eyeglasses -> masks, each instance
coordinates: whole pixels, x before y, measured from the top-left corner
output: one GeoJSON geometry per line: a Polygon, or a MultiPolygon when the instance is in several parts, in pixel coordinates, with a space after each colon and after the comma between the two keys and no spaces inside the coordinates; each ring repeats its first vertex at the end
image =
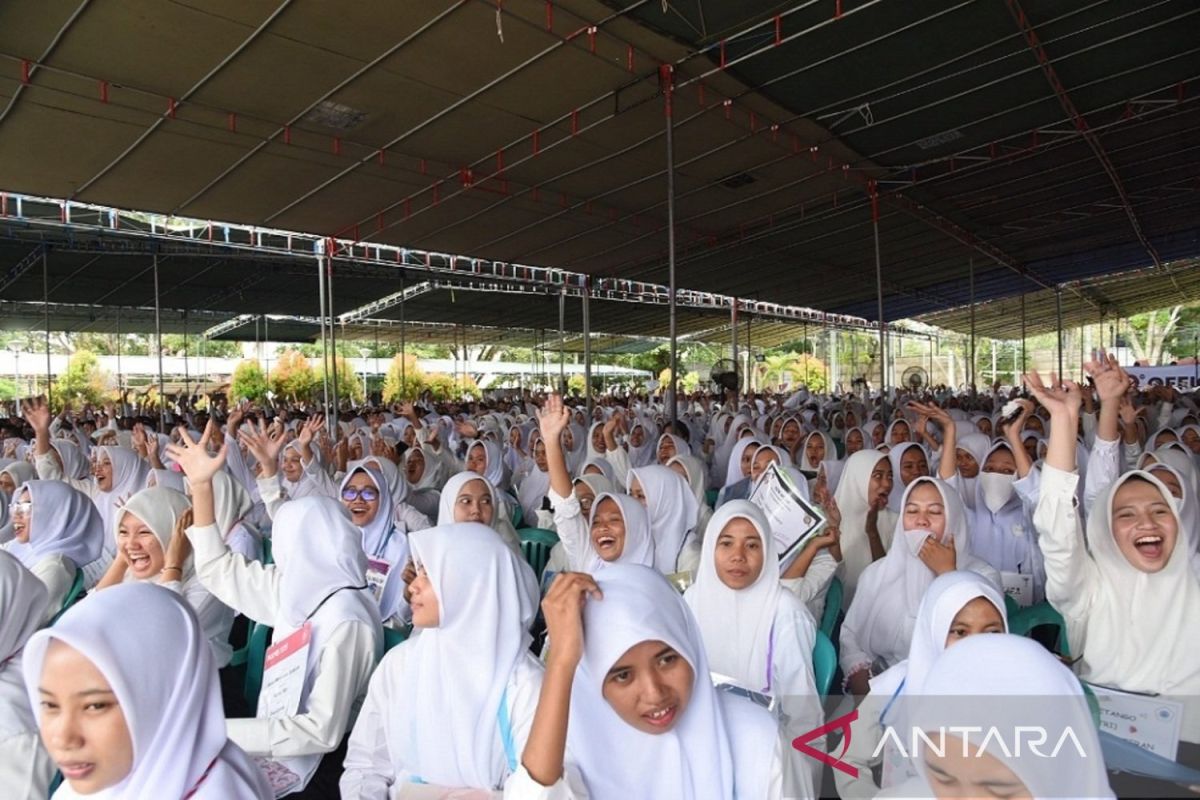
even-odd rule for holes
{"type": "Polygon", "coordinates": [[[347,502],[352,502],[360,498],[367,502],[371,502],[376,501],[379,497],[379,492],[376,488],[370,487],[364,487],[357,489],[353,487],[347,487],[342,490],[341,495],[342,499],[347,502]]]}
{"type": "Polygon", "coordinates": [[[11,514],[14,516],[20,516],[24,518],[29,516],[32,506],[32,501],[12,501],[9,506],[11,514]]]}

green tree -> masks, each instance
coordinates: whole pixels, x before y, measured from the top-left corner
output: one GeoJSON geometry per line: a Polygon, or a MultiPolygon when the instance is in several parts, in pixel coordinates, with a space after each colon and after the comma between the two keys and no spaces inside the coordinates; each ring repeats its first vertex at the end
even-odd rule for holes
{"type": "Polygon", "coordinates": [[[269,388],[268,380],[258,362],[253,360],[244,360],[236,367],[232,377],[230,392],[232,400],[246,399],[254,402],[258,402],[264,399],[269,388]]]}
{"type": "MultiPolygon", "coordinates": [[[[699,373],[693,371],[682,374],[676,391],[680,394],[688,394],[694,392],[699,387],[700,379],[699,373]]],[[[671,381],[671,371],[669,367],[660,371],[658,378],[661,392],[665,393],[671,381]]]]}
{"type": "Polygon", "coordinates": [[[392,403],[404,400],[410,401],[416,399],[424,386],[424,375],[417,365],[417,357],[412,354],[403,355],[397,354],[393,358],[384,381],[383,392],[383,400],[387,403],[392,403]],[[401,379],[403,374],[403,383],[401,379]]]}
{"type": "Polygon", "coordinates": [[[70,357],[67,368],[58,380],[53,395],[54,405],[61,410],[65,401],[77,404],[87,403],[98,404],[103,401],[106,388],[105,376],[100,369],[97,356],[89,350],[80,350],[70,357]]]}
{"type": "Polygon", "coordinates": [[[455,377],[441,373],[429,374],[425,379],[425,388],[432,392],[434,399],[438,401],[451,400],[456,401],[466,396],[476,400],[482,395],[474,378],[468,375],[455,377]]]}
{"type": "Polygon", "coordinates": [[[764,363],[754,365],[760,372],[763,389],[776,390],[786,386],[793,389],[803,382],[812,392],[823,392],[826,388],[826,368],[823,362],[811,355],[792,352],[768,354],[764,363]]]}
{"type": "Polygon", "coordinates": [[[0,401],[10,401],[16,399],[20,396],[20,390],[17,385],[10,379],[4,378],[0,378],[0,401]]]}
{"type": "Polygon", "coordinates": [[[349,398],[356,403],[362,403],[364,399],[363,385],[361,375],[355,372],[352,365],[343,356],[337,356],[335,360],[339,398],[349,398]]]}
{"type": "Polygon", "coordinates": [[[315,371],[304,356],[296,350],[287,350],[280,354],[270,373],[270,383],[274,394],[292,401],[300,401],[309,399],[320,380],[315,371]]]}

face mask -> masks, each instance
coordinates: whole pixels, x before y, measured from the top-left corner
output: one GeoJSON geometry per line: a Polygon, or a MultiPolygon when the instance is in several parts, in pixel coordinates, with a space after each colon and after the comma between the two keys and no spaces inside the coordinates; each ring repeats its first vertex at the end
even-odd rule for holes
{"type": "Polygon", "coordinates": [[[1009,502],[1014,493],[1015,476],[999,473],[981,472],[977,478],[982,489],[984,503],[992,513],[997,513],[1009,502]]]}
{"type": "Polygon", "coordinates": [[[934,535],[932,531],[923,529],[904,530],[904,538],[910,552],[914,556],[918,556],[921,548],[926,540],[930,537],[934,535]]]}

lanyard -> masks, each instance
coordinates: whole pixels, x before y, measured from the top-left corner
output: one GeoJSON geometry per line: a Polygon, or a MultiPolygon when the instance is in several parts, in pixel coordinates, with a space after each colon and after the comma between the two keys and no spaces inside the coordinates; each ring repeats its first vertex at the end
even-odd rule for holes
{"type": "MultiPolygon", "coordinates": [[[[502,695],[497,715],[498,724],[507,763],[510,774],[515,773],[518,766],[518,762],[507,703],[507,686],[502,695]]],[[[418,775],[409,775],[409,782],[416,784],[425,784],[424,780],[418,775]]]]}
{"type": "Polygon", "coordinates": [[[379,545],[372,554],[374,558],[381,558],[386,551],[388,545],[396,529],[395,525],[391,525],[387,533],[379,545]]]}
{"type": "Polygon", "coordinates": [[[217,759],[215,756],[204,772],[190,790],[183,796],[182,800],[188,800],[195,795],[201,786],[207,778],[217,763],[217,759]]]}

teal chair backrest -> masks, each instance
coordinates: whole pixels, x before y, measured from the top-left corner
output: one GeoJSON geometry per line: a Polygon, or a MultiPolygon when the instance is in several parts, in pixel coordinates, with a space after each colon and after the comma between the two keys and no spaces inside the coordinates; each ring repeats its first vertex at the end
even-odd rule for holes
{"type": "Polygon", "coordinates": [[[516,531],[521,542],[531,541],[544,543],[553,546],[559,542],[559,538],[556,532],[550,530],[538,528],[521,528],[516,531]]]}
{"type": "Polygon", "coordinates": [[[1009,616],[1009,632],[1016,635],[1027,636],[1034,628],[1044,625],[1054,625],[1058,627],[1059,631],[1057,642],[1057,650],[1063,656],[1070,658],[1069,647],[1065,622],[1060,613],[1047,602],[1044,601],[1022,609],[1016,613],[1009,616]]]}
{"type": "Polygon", "coordinates": [[[540,582],[542,574],[548,563],[553,545],[543,541],[531,540],[522,540],[521,547],[523,556],[534,572],[540,582]]]}
{"type": "Polygon", "coordinates": [[[272,553],[272,543],[270,537],[262,537],[263,563],[267,565],[274,564],[272,553]]]}
{"type": "Polygon", "coordinates": [[[716,503],[719,496],[719,490],[715,489],[708,489],[705,494],[705,500],[710,509],[715,508],[716,503]]]}
{"type": "Polygon", "coordinates": [[[411,633],[411,625],[403,629],[394,629],[387,627],[383,627],[384,639],[384,649],[385,653],[394,647],[405,641],[411,633]]]}
{"type": "Polygon", "coordinates": [[[257,710],[258,704],[258,698],[262,685],[266,651],[270,641],[273,629],[260,623],[256,623],[252,628],[247,646],[246,669],[243,695],[250,709],[257,710]]]}
{"type": "Polygon", "coordinates": [[[822,700],[828,696],[838,664],[837,654],[834,645],[827,635],[818,629],[813,654],[813,661],[814,677],[817,690],[822,700]]]}
{"type": "Polygon", "coordinates": [[[843,583],[835,576],[831,581],[826,594],[825,604],[820,624],[820,631],[832,640],[838,617],[841,612],[844,594],[843,583]]]}
{"type": "Polygon", "coordinates": [[[58,612],[55,614],[50,623],[52,625],[73,605],[79,600],[83,593],[84,577],[83,570],[76,568],[75,575],[72,584],[58,612]]]}
{"type": "Polygon", "coordinates": [[[1005,593],[1004,597],[1005,605],[1005,611],[1006,615],[1010,620],[1021,611],[1021,608],[1017,601],[1009,594],[1005,593]]]}
{"type": "Polygon", "coordinates": [[[510,522],[514,528],[518,528],[521,524],[523,520],[523,511],[521,506],[517,504],[514,504],[510,513],[510,522]]]}

